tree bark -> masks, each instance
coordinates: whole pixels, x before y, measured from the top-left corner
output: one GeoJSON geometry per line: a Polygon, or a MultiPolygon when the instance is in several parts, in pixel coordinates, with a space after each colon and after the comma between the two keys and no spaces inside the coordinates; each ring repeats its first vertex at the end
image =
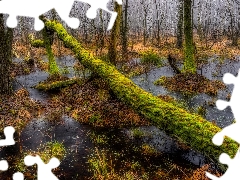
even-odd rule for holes
{"type": "Polygon", "coordinates": [[[3,94],[11,94],[12,90],[11,82],[10,77],[10,68],[12,61],[12,49],[13,33],[13,29],[4,27],[4,19],[2,14],[0,14],[0,93],[3,94]]]}
{"type": "Polygon", "coordinates": [[[183,0],[179,0],[178,14],[179,18],[178,16],[177,32],[177,40],[176,47],[180,49],[181,48],[183,47],[183,0]]]}
{"type": "Polygon", "coordinates": [[[122,53],[123,59],[129,60],[128,59],[128,35],[127,37],[128,31],[128,0],[125,1],[126,5],[125,3],[124,16],[123,24],[122,39],[122,53]]]}
{"type": "Polygon", "coordinates": [[[185,40],[184,57],[185,55],[184,64],[184,72],[187,73],[196,73],[197,71],[196,64],[194,56],[194,51],[193,38],[193,34],[192,17],[192,0],[184,0],[184,30],[185,40]]]}
{"type": "Polygon", "coordinates": [[[108,50],[108,56],[111,63],[115,65],[117,64],[117,41],[119,38],[120,29],[121,19],[120,20],[121,16],[122,6],[120,5],[116,2],[114,4],[114,8],[115,10],[118,14],[117,18],[113,27],[112,30],[110,37],[110,40],[108,50]]]}
{"type": "MultiPolygon", "coordinates": [[[[52,52],[52,47],[51,47],[53,43],[54,39],[54,31],[51,30],[46,27],[44,27],[42,31],[43,36],[43,40],[37,39],[31,39],[30,42],[33,47],[41,48],[45,48],[47,53],[49,63],[48,67],[48,71],[50,75],[50,76],[55,77],[53,76],[59,77],[57,76],[61,75],[60,70],[56,62],[53,51],[52,52]]],[[[45,17],[41,16],[41,19],[45,17]]]]}

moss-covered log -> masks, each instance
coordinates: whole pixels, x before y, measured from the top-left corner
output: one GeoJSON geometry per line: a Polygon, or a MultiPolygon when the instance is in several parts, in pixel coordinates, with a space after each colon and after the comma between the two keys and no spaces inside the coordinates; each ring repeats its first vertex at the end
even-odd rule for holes
{"type": "Polygon", "coordinates": [[[78,41],[70,35],[67,32],[61,24],[54,21],[44,20],[46,27],[57,32],[58,37],[64,42],[66,46],[72,50],[75,54],[75,56],[83,65],[91,70],[107,81],[111,89],[120,100],[126,103],[140,114],[147,118],[155,125],[169,134],[179,137],[184,142],[191,146],[192,148],[201,152],[215,159],[217,159],[222,152],[226,152],[233,157],[238,149],[238,144],[228,138],[226,138],[223,145],[219,147],[212,144],[212,139],[215,134],[221,130],[221,129],[199,116],[194,114],[191,114],[184,110],[162,100],[156,97],[140,88],[118,71],[114,66],[94,57],[91,53],[84,49],[78,41]]]}
{"type": "Polygon", "coordinates": [[[35,88],[41,90],[47,91],[63,88],[77,83],[78,84],[82,84],[83,82],[84,81],[78,78],[73,78],[71,79],[59,81],[49,82],[44,82],[40,83],[33,88],[35,88]]]}
{"type": "Polygon", "coordinates": [[[30,41],[31,46],[38,48],[43,47],[41,48],[45,48],[44,41],[39,39],[33,40],[32,38],[30,41]]]}

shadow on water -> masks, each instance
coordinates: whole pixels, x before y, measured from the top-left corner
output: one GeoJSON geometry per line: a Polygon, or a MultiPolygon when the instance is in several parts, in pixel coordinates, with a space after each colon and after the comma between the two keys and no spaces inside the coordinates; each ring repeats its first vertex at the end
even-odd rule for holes
{"type": "MultiPolygon", "coordinates": [[[[100,147],[112,151],[116,151],[121,154],[126,158],[132,159],[136,157],[141,160],[142,154],[138,155],[132,150],[134,146],[139,146],[146,144],[151,146],[161,154],[161,155],[151,161],[152,168],[161,165],[161,158],[167,158],[179,166],[189,168],[197,168],[207,164],[212,163],[213,167],[217,168],[212,161],[191,149],[183,147],[175,140],[164,133],[154,126],[144,127],[139,127],[140,131],[145,135],[140,138],[134,137],[132,128],[118,129],[95,129],[90,126],[81,124],[68,117],[64,116],[59,124],[53,124],[40,119],[34,119],[22,132],[20,136],[20,141],[23,151],[35,150],[42,144],[51,141],[57,141],[63,143],[67,151],[67,155],[61,163],[60,168],[56,175],[61,179],[87,179],[92,174],[88,172],[87,158],[96,146],[91,139],[89,134],[97,132],[99,134],[103,133],[110,137],[109,144],[100,147]]],[[[166,66],[154,69],[150,71],[146,79],[144,74],[131,79],[142,88],[156,95],[161,94],[166,94],[171,95],[180,100],[185,99],[180,93],[172,93],[163,87],[154,85],[153,82],[162,76],[173,76],[174,74],[171,68],[166,66]]],[[[210,60],[209,63],[203,66],[202,71],[203,75],[211,79],[215,79],[222,80],[223,74],[229,72],[236,75],[240,66],[239,61],[234,62],[230,61],[226,61],[222,64],[216,61],[210,60]]],[[[17,77],[17,79],[30,93],[31,98],[45,102],[50,98],[49,94],[30,88],[39,82],[48,78],[48,73],[41,71],[37,71],[30,74],[17,77]]],[[[207,112],[206,117],[209,121],[214,120],[222,127],[226,126],[232,122],[233,116],[230,108],[223,111],[219,111],[214,107],[207,106],[207,112]]],[[[205,94],[200,94],[187,100],[190,107],[198,106],[206,102],[214,100],[213,98],[205,94]]],[[[18,146],[10,151],[3,147],[0,153],[3,158],[12,154],[18,155],[19,151],[18,146]],[[12,152],[7,154],[5,152],[12,152]]],[[[226,90],[219,93],[217,98],[223,98],[232,91],[233,86],[228,86],[226,90]]],[[[63,64],[72,67],[74,63],[74,58],[62,58],[63,64]]],[[[150,165],[142,160],[142,165],[146,167],[150,165]]],[[[21,87],[15,83],[15,90],[21,87]]]]}

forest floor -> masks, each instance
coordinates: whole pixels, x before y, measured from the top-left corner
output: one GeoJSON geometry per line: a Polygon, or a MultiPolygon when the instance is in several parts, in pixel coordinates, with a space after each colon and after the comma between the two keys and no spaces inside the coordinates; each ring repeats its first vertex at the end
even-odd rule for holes
{"type": "MultiPolygon", "coordinates": [[[[27,90],[23,88],[14,93],[12,96],[0,96],[1,108],[0,107],[1,132],[5,126],[14,126],[20,133],[29,123],[34,118],[38,118],[43,116],[49,121],[61,120],[62,115],[67,115],[80,123],[89,125],[93,127],[121,128],[127,127],[150,126],[149,122],[144,118],[140,116],[133,110],[118,100],[111,92],[104,81],[100,79],[89,80],[85,79],[82,84],[75,84],[62,89],[53,91],[50,99],[45,104],[31,99],[27,90]]],[[[206,180],[205,171],[211,172],[213,174],[220,176],[218,172],[211,170],[209,164],[198,168],[186,168],[175,164],[167,159],[161,158],[161,154],[156,153],[150,146],[142,146],[136,151],[133,152],[137,154],[137,158],[133,162],[131,157],[123,159],[119,161],[113,158],[113,154],[107,154],[102,151],[97,151],[97,156],[91,160],[94,163],[99,163],[100,167],[92,166],[92,176],[96,179],[121,179],[121,175],[126,179],[168,179],[175,180],[180,179],[193,180],[197,179],[206,180]],[[160,164],[159,166],[148,168],[151,164],[160,164]],[[108,160],[104,160],[106,155],[108,160]],[[155,161],[161,159],[162,162],[155,161]]],[[[215,43],[210,50],[199,47],[197,42],[199,59],[209,56],[218,55],[221,57],[233,59],[236,55],[240,53],[240,49],[227,46],[225,40],[220,43],[215,43]]],[[[166,58],[168,54],[172,54],[176,55],[177,59],[182,59],[182,52],[172,46],[174,45],[169,42],[169,47],[162,48],[144,47],[140,44],[136,44],[130,52],[136,52],[130,59],[138,57],[141,52],[151,48],[158,52],[160,57],[166,58]]],[[[35,59],[39,59],[46,53],[41,49],[31,48],[32,54],[29,53],[30,48],[28,47],[15,44],[15,53],[22,57],[30,56],[35,59]]],[[[36,70],[33,65],[29,65],[28,60],[21,63],[15,63],[12,72],[12,77],[14,77],[28,74],[36,70]]],[[[69,50],[63,47],[59,48],[56,44],[52,46],[56,56],[61,55],[73,55],[69,50]]],[[[40,61],[36,61],[37,67],[43,70],[47,70],[47,63],[40,61]]],[[[130,148],[128,156],[132,156],[133,150],[130,148]]],[[[145,72],[144,67],[141,67],[140,73],[145,72]]],[[[99,139],[95,138],[95,143],[99,144],[99,139]]],[[[128,72],[132,71],[131,66],[127,70],[128,72]]],[[[141,132],[136,132],[137,135],[141,136],[141,132]]],[[[201,77],[197,77],[197,80],[201,79],[201,77]]],[[[175,81],[169,81],[171,84],[175,81]]]]}

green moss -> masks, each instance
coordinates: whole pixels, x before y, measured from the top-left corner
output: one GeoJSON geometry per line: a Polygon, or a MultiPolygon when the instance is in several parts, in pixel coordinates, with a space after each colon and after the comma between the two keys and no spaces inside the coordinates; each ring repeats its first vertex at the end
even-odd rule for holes
{"type": "Polygon", "coordinates": [[[98,123],[100,123],[102,121],[101,117],[102,116],[98,114],[94,114],[89,118],[89,122],[93,124],[98,123]]]}
{"type": "Polygon", "coordinates": [[[158,66],[162,66],[162,58],[160,57],[159,56],[153,49],[148,49],[150,50],[144,51],[140,53],[141,63],[149,65],[154,65],[160,67],[158,66]]]}
{"type": "Polygon", "coordinates": [[[185,110],[177,107],[158,98],[140,88],[118,71],[114,66],[107,64],[101,60],[97,59],[90,53],[84,49],[78,41],[67,33],[67,32],[61,24],[54,21],[43,19],[47,27],[55,31],[60,39],[74,52],[76,57],[80,62],[82,64],[97,74],[104,79],[105,79],[111,89],[119,99],[123,101],[142,115],[151,121],[155,125],[166,132],[170,135],[175,135],[182,139],[186,144],[191,146],[192,148],[218,160],[219,156],[224,151],[232,157],[236,154],[238,148],[238,144],[229,138],[225,138],[225,141],[221,147],[216,146],[212,143],[212,139],[215,134],[221,130],[221,129],[204,119],[199,115],[191,114],[185,110]]]}
{"type": "Polygon", "coordinates": [[[51,142],[47,142],[42,149],[42,152],[38,154],[45,163],[49,162],[49,160],[53,157],[55,157],[59,159],[60,160],[61,160],[65,157],[66,153],[66,151],[64,145],[62,143],[55,141],[51,142]]]}
{"type": "Polygon", "coordinates": [[[144,133],[140,128],[134,128],[136,129],[132,129],[133,136],[136,138],[140,138],[144,137],[145,134],[144,133]]]}
{"type": "Polygon", "coordinates": [[[61,72],[61,74],[69,74],[69,70],[68,67],[65,67],[60,70],[61,72]]]}
{"type": "Polygon", "coordinates": [[[45,83],[45,82],[40,83],[33,88],[35,88],[41,90],[47,91],[57,89],[63,88],[77,83],[80,84],[83,82],[81,79],[77,78],[72,78],[74,79],[70,79],[62,81],[56,81],[49,83],[50,82],[45,83]]]}
{"type": "Polygon", "coordinates": [[[167,77],[163,76],[162,77],[158,79],[155,81],[154,80],[154,85],[161,85],[165,84],[166,78],[167,77]]]}
{"type": "Polygon", "coordinates": [[[49,30],[45,27],[42,31],[43,36],[43,40],[38,40],[40,39],[35,40],[33,36],[34,35],[29,35],[29,39],[32,46],[38,48],[45,48],[46,50],[49,62],[48,65],[48,70],[51,76],[52,75],[60,75],[60,70],[57,65],[53,52],[51,46],[53,42],[53,32],[49,30]]]}
{"type": "Polygon", "coordinates": [[[27,171],[26,166],[23,161],[24,157],[25,157],[28,155],[39,155],[43,161],[44,163],[48,163],[51,158],[55,157],[59,159],[60,161],[64,159],[66,155],[66,150],[63,144],[59,142],[55,141],[51,141],[53,142],[48,142],[44,144],[41,145],[36,152],[25,152],[21,157],[21,159],[18,159],[16,162],[16,167],[15,165],[16,170],[24,173],[27,171]]]}
{"type": "Polygon", "coordinates": [[[158,154],[157,150],[153,147],[147,144],[143,144],[141,147],[141,150],[144,155],[153,156],[158,154]]]}
{"type": "Polygon", "coordinates": [[[100,145],[103,144],[107,144],[109,139],[106,135],[102,134],[98,134],[94,132],[90,134],[90,137],[91,141],[95,143],[100,145]]]}
{"type": "Polygon", "coordinates": [[[48,68],[50,75],[60,75],[60,71],[58,67],[51,47],[52,43],[51,35],[49,35],[49,31],[46,27],[43,29],[43,33],[44,43],[47,53],[49,62],[49,70],[48,68]]]}
{"type": "Polygon", "coordinates": [[[45,47],[44,41],[39,39],[37,39],[32,41],[31,40],[31,44],[33,47],[40,48],[41,47],[45,47]]]}

